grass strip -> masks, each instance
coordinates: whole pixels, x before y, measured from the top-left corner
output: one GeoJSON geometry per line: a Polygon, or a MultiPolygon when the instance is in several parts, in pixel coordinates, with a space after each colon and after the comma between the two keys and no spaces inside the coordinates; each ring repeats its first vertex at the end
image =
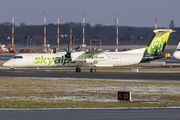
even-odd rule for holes
{"type": "Polygon", "coordinates": [[[67,79],[46,79],[24,78],[0,78],[0,108],[22,108],[26,109],[33,108],[77,108],[77,102],[79,103],[79,107],[84,108],[97,108],[120,107],[163,107],[180,106],[180,82],[154,82],[144,81],[146,82],[140,81],[125,81],[103,80],[89,80],[67,79]],[[117,99],[117,91],[132,91],[132,98],[133,102],[131,103],[122,102],[120,103],[117,99]]]}
{"type": "Polygon", "coordinates": [[[180,105],[180,103],[171,103],[165,102],[161,103],[155,102],[151,101],[153,102],[136,101],[132,102],[82,102],[84,101],[78,102],[78,106],[77,107],[77,102],[73,101],[65,101],[53,102],[49,102],[31,101],[22,100],[12,101],[13,100],[9,101],[0,100],[0,108],[3,109],[32,109],[49,108],[116,108],[123,107],[132,108],[136,107],[140,108],[147,107],[154,107],[158,108],[165,107],[179,107],[180,105]]]}

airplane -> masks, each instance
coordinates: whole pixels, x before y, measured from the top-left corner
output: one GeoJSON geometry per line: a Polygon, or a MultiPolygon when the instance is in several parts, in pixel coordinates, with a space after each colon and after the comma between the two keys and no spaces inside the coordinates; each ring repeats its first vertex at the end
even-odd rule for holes
{"type": "Polygon", "coordinates": [[[173,54],[173,57],[180,60],[180,41],[176,49],[173,54]]]}
{"type": "Polygon", "coordinates": [[[165,57],[162,55],[169,37],[170,33],[174,32],[173,30],[169,29],[158,29],[153,31],[155,33],[153,37],[147,46],[148,47],[128,51],[116,52],[95,51],[85,52],[84,51],[80,52],[69,52],[69,49],[67,52],[51,53],[30,53],[26,54],[22,53],[17,54],[12,58],[4,63],[3,66],[5,67],[9,67],[10,71],[14,71],[14,68],[19,67],[76,67],[76,72],[81,72],[81,67],[90,67],[90,71],[91,73],[95,73],[96,71],[95,67],[112,67],[127,66],[158,59],[165,57]]]}

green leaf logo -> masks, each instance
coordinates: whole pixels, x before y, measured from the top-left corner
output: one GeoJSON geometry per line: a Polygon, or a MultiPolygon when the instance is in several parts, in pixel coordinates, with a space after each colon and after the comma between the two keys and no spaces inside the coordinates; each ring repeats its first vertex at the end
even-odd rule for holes
{"type": "Polygon", "coordinates": [[[152,48],[155,49],[161,50],[163,46],[163,42],[159,39],[155,39],[154,41],[153,39],[152,48]]]}

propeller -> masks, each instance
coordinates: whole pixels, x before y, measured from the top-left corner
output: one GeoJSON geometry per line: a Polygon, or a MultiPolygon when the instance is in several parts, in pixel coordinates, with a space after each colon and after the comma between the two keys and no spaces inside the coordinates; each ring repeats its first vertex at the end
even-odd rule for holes
{"type": "Polygon", "coordinates": [[[67,53],[65,55],[66,58],[71,58],[71,52],[69,51],[69,47],[68,45],[68,50],[66,51],[67,53]]]}

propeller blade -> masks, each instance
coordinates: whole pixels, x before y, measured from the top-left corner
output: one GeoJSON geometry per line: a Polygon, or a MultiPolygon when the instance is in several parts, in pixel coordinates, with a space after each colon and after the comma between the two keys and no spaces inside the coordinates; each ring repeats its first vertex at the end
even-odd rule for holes
{"type": "Polygon", "coordinates": [[[78,51],[76,50],[80,49],[79,45],[76,49],[75,47],[75,51],[78,51]]]}
{"type": "Polygon", "coordinates": [[[66,52],[67,52],[65,55],[66,58],[71,58],[71,52],[69,50],[69,45],[68,48],[66,52]]]}

